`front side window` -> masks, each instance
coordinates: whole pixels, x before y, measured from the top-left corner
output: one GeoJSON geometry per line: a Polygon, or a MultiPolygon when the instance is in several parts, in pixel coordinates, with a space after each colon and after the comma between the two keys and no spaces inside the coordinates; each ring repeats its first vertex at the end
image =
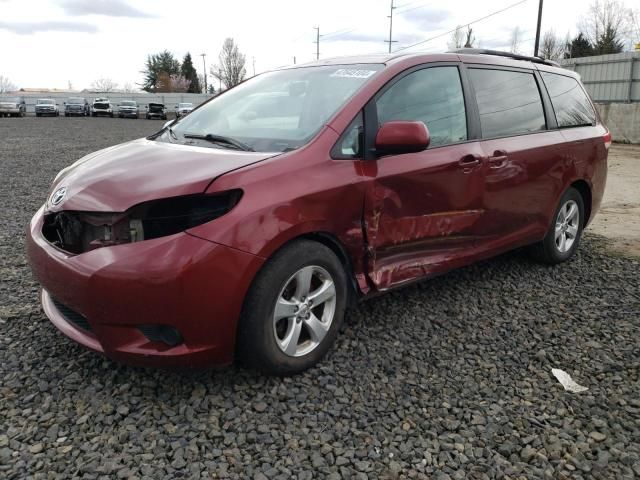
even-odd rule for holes
{"type": "Polygon", "coordinates": [[[172,126],[171,131],[158,136],[157,140],[178,143],[196,143],[201,146],[210,145],[219,148],[232,144],[207,142],[206,138],[221,137],[238,142],[254,151],[271,152],[286,151],[298,148],[308,142],[345,103],[361,87],[384,67],[378,64],[353,64],[294,68],[265,73],[252,78],[210,101],[172,126]]]}
{"type": "Polygon", "coordinates": [[[396,82],[378,98],[376,103],[379,125],[391,121],[422,121],[427,127],[430,134],[430,147],[444,145],[467,140],[467,129],[464,99],[458,68],[454,66],[445,66],[421,69],[407,75],[396,82]]]}
{"type": "Polygon", "coordinates": [[[521,134],[545,130],[546,124],[540,93],[533,73],[486,69],[469,69],[469,73],[475,92],[479,111],[482,134],[484,138],[488,138],[521,134]]]}
{"type": "Polygon", "coordinates": [[[596,115],[587,96],[576,79],[561,75],[544,72],[540,72],[550,97],[559,127],[571,127],[591,125],[595,124],[596,120],[596,115]]]}

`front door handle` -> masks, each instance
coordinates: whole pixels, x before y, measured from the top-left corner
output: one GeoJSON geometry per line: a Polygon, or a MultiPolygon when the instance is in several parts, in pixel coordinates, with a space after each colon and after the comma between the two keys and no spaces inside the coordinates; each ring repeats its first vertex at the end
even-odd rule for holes
{"type": "Polygon", "coordinates": [[[478,155],[474,155],[470,153],[470,154],[463,157],[458,161],[458,165],[462,168],[465,173],[468,173],[475,168],[481,164],[482,158],[478,155]]]}
{"type": "Polygon", "coordinates": [[[503,150],[495,150],[493,155],[488,158],[488,161],[490,168],[495,169],[504,167],[507,164],[508,158],[507,152],[503,150]]]}

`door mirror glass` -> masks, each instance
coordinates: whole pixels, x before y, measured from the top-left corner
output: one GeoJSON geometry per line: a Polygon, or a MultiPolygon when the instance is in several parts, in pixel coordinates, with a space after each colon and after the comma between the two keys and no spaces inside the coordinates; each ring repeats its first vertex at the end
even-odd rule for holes
{"type": "Polygon", "coordinates": [[[424,123],[419,121],[390,121],[382,125],[378,131],[375,142],[376,151],[382,155],[407,153],[423,151],[428,148],[430,141],[429,131],[424,123]]]}

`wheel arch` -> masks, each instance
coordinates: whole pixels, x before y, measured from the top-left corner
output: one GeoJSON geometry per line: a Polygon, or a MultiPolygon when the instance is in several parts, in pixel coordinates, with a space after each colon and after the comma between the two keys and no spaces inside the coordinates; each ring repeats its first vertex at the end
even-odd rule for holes
{"type": "Polygon", "coordinates": [[[592,208],[592,197],[591,186],[584,180],[580,179],[573,182],[570,186],[576,189],[580,194],[582,198],[584,206],[584,211],[585,217],[583,226],[585,227],[589,222],[591,218],[592,208]]]}
{"type": "Polygon", "coordinates": [[[353,266],[352,259],[338,238],[332,234],[327,232],[318,231],[304,234],[294,238],[287,242],[281,248],[293,241],[304,239],[315,241],[324,245],[330,249],[337,256],[344,268],[349,281],[348,284],[348,294],[347,305],[351,306],[358,302],[360,294],[353,266]]]}

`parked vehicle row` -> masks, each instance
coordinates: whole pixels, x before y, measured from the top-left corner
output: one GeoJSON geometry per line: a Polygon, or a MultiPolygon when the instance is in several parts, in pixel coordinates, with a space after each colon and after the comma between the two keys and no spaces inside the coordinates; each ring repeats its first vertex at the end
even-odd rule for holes
{"type": "MultiPolygon", "coordinates": [[[[116,115],[120,118],[140,118],[140,107],[136,101],[130,100],[121,101],[115,107],[108,98],[104,97],[95,98],[91,104],[85,97],[71,97],[63,103],[63,112],[65,117],[76,116],[108,116],[112,118],[116,115]]],[[[0,116],[13,116],[24,117],[26,113],[26,103],[23,97],[12,97],[0,99],[0,116]]],[[[60,116],[60,111],[59,105],[54,99],[46,98],[36,99],[35,112],[37,117],[46,116],[60,116]]],[[[155,102],[150,102],[145,107],[145,119],[167,119],[167,108],[163,103],[155,102]]],[[[194,108],[193,103],[179,103],[175,108],[175,117],[179,118],[189,114],[194,108]]]]}

